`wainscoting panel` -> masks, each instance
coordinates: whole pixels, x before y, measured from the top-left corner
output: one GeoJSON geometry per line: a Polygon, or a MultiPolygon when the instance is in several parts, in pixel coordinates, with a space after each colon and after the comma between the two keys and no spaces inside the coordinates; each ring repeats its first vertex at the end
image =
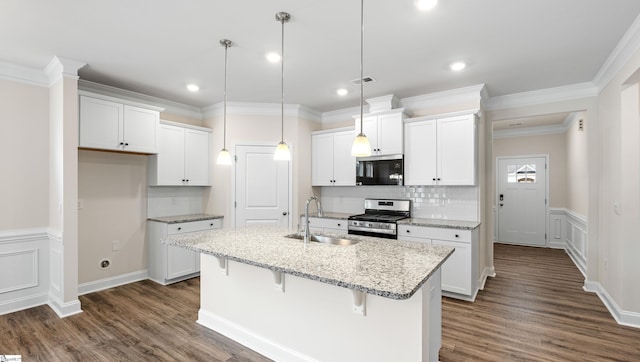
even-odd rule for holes
{"type": "Polygon", "coordinates": [[[45,304],[48,300],[49,278],[49,240],[45,229],[30,230],[0,231],[0,315],[45,304]]]}
{"type": "Polygon", "coordinates": [[[566,209],[566,250],[567,252],[583,275],[586,275],[587,249],[587,222],[584,217],[566,209]]]}
{"type": "Polygon", "coordinates": [[[549,208],[549,233],[547,243],[549,248],[565,249],[566,229],[566,209],[549,208]]]}

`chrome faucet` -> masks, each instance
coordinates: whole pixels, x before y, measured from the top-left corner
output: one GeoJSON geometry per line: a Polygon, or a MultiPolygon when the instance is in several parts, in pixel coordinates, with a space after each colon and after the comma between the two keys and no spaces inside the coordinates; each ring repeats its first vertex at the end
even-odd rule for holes
{"type": "Polygon", "coordinates": [[[311,200],[315,200],[317,205],[317,212],[319,217],[323,217],[323,211],[320,200],[317,196],[313,195],[306,200],[305,209],[304,233],[304,242],[305,246],[308,243],[309,239],[310,232],[309,227],[309,205],[311,201],[311,200]]]}

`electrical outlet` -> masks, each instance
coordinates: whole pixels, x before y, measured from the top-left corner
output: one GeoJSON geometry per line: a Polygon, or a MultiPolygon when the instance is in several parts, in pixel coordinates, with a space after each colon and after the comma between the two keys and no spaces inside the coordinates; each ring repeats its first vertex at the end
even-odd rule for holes
{"type": "Polygon", "coordinates": [[[116,240],[117,241],[112,241],[112,251],[119,251],[120,249],[120,242],[116,240]]]}
{"type": "Polygon", "coordinates": [[[84,208],[84,203],[82,199],[79,199],[77,205],[77,207],[79,210],[84,208]]]}
{"type": "Polygon", "coordinates": [[[105,269],[109,268],[110,264],[110,260],[108,259],[104,259],[99,262],[99,266],[101,269],[105,269]]]}

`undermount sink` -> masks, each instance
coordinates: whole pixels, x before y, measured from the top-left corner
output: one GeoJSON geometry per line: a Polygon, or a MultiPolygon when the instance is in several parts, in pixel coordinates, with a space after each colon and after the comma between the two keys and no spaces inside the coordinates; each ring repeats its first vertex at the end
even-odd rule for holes
{"type": "MultiPolygon", "coordinates": [[[[346,246],[356,244],[360,241],[356,240],[335,237],[331,237],[322,235],[314,234],[309,235],[309,241],[322,243],[326,244],[346,246]]],[[[296,233],[297,234],[291,234],[284,236],[286,237],[300,240],[304,240],[304,235],[296,233]]]]}

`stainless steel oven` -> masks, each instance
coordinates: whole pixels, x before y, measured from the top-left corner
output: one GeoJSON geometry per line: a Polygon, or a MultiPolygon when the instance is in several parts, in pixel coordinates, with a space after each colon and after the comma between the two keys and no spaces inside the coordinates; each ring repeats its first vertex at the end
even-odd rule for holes
{"type": "Polygon", "coordinates": [[[348,234],[371,236],[393,239],[397,239],[397,221],[410,217],[411,204],[411,200],[369,199],[365,199],[364,205],[366,213],[357,215],[350,216],[348,220],[348,234]]]}

